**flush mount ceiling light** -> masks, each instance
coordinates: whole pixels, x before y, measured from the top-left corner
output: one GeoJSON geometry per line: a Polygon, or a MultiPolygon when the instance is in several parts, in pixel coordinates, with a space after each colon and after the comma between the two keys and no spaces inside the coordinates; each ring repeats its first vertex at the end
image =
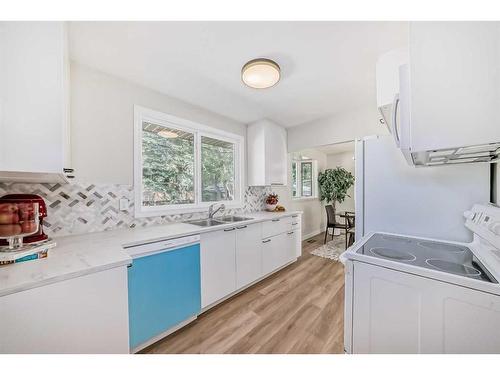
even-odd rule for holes
{"type": "Polygon", "coordinates": [[[158,132],[158,135],[165,138],[177,138],[179,135],[176,133],[172,131],[168,130],[162,130],[158,132]]]}
{"type": "Polygon", "coordinates": [[[258,58],[247,62],[243,67],[241,73],[242,81],[251,88],[262,89],[271,87],[278,83],[280,79],[280,68],[278,64],[270,59],[258,58]]]}

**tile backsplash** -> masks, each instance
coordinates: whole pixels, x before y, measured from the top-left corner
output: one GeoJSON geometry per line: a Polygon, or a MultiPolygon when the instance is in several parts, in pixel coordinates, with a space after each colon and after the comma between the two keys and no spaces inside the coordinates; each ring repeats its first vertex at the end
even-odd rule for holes
{"type": "MultiPolygon", "coordinates": [[[[74,234],[78,234],[123,228],[144,227],[146,226],[206,217],[206,211],[197,213],[171,215],[143,218],[134,218],[134,193],[133,186],[129,185],[103,184],[96,184],[77,182],[72,182],[68,184],[54,184],[42,183],[38,184],[24,183],[0,183],[0,197],[6,194],[21,193],[40,195],[47,202],[48,216],[44,221],[44,230],[49,236],[54,237],[74,234]],[[129,209],[125,211],[119,211],[119,202],[120,198],[127,198],[130,203],[129,209]]],[[[248,187],[244,193],[244,208],[225,210],[228,214],[247,213],[263,210],[265,197],[271,191],[267,187],[248,187]]]]}

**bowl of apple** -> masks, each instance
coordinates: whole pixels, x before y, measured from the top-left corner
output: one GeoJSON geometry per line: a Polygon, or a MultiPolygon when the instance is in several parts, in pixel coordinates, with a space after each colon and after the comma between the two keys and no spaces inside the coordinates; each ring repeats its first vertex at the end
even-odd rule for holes
{"type": "Polygon", "coordinates": [[[40,223],[39,220],[39,204],[35,202],[5,202],[0,203],[0,239],[6,239],[9,245],[4,247],[0,247],[0,251],[11,251],[19,249],[23,244],[23,238],[34,234],[38,232],[40,223]]]}

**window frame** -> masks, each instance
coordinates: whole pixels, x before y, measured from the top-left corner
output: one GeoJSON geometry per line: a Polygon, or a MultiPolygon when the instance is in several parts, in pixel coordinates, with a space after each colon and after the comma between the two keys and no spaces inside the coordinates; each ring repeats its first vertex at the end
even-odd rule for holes
{"type": "Polygon", "coordinates": [[[293,197],[293,178],[291,178],[292,184],[291,193],[293,201],[304,200],[309,200],[318,199],[318,171],[317,160],[311,159],[301,159],[299,160],[292,160],[292,164],[290,168],[290,175],[292,176],[293,165],[295,164],[296,168],[296,175],[297,195],[293,197]],[[302,175],[302,164],[312,164],[312,185],[311,183],[312,195],[310,196],[303,196],[302,175]]]}
{"type": "Polygon", "coordinates": [[[245,174],[244,155],[245,150],[244,137],[192,121],[140,106],[135,104],[134,109],[134,194],[135,202],[134,209],[135,217],[148,217],[174,214],[198,212],[206,210],[212,204],[224,203],[227,208],[241,208],[243,204],[244,178],[245,174]],[[142,140],[143,131],[142,126],[143,122],[150,122],[162,126],[194,134],[194,195],[195,199],[194,203],[182,204],[175,204],[156,206],[143,206],[142,202],[143,192],[143,175],[142,140]],[[201,136],[209,137],[234,144],[234,201],[222,201],[202,202],[201,153],[201,136]]]}

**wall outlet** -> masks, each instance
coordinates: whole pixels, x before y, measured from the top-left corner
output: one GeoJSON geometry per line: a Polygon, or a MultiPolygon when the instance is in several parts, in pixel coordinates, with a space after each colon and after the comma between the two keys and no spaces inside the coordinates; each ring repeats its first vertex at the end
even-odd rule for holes
{"type": "Polygon", "coordinates": [[[120,200],[119,198],[119,210],[122,211],[128,211],[129,207],[129,199],[125,198],[121,198],[120,200]]]}

